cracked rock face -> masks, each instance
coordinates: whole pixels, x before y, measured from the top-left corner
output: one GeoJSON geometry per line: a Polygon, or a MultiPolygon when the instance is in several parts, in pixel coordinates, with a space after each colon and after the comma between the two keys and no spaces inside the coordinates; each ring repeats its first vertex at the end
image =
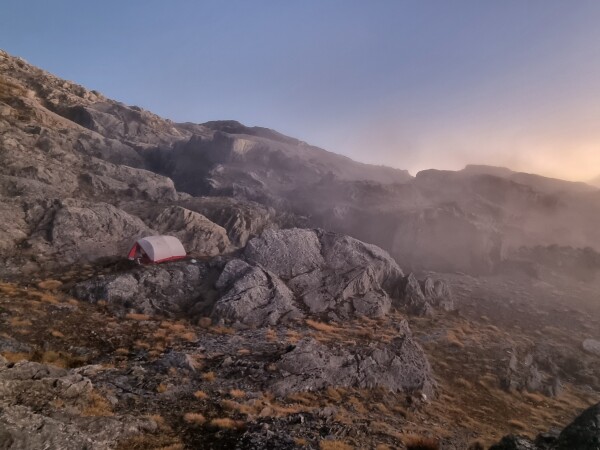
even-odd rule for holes
{"type": "Polygon", "coordinates": [[[272,325],[303,317],[301,311],[295,306],[293,294],[281,279],[271,272],[258,267],[253,267],[240,260],[232,260],[225,267],[221,276],[217,282],[217,287],[225,290],[225,294],[215,304],[213,315],[214,319],[240,323],[250,326],[263,326],[272,325]]]}
{"type": "Polygon", "coordinates": [[[231,246],[226,230],[222,227],[212,222],[201,214],[178,206],[171,206],[162,211],[153,224],[161,233],[172,235],[178,237],[183,244],[188,253],[199,256],[215,256],[223,253],[229,250],[231,246]]]}
{"type": "MultiPolygon", "coordinates": [[[[389,296],[384,287],[391,289],[402,276],[402,271],[387,253],[375,246],[363,243],[350,237],[318,230],[298,229],[266,230],[260,237],[252,239],[245,248],[244,256],[248,264],[262,269],[252,272],[256,276],[261,272],[271,274],[271,283],[275,286],[285,283],[291,292],[285,294],[285,298],[295,298],[298,302],[298,309],[314,315],[322,315],[330,319],[343,320],[357,314],[373,317],[381,317],[389,311],[391,304],[389,296]]],[[[233,277],[230,265],[222,276],[228,279],[233,277]]],[[[231,303],[232,298],[226,294],[227,298],[231,303]]],[[[238,292],[234,298],[240,298],[238,292]]],[[[288,305],[294,303],[285,301],[288,305]]]]}
{"type": "Polygon", "coordinates": [[[443,280],[434,280],[428,277],[420,282],[413,273],[409,273],[399,284],[395,294],[395,305],[406,308],[409,313],[420,316],[431,316],[437,307],[447,312],[454,310],[455,306],[453,295],[448,285],[443,280]]]}
{"type": "Polygon", "coordinates": [[[420,391],[428,395],[432,394],[434,385],[429,364],[420,346],[407,335],[395,339],[389,344],[363,348],[351,349],[340,346],[330,346],[322,344],[311,338],[301,340],[292,351],[284,355],[276,365],[284,377],[276,382],[273,387],[277,395],[285,395],[291,392],[317,390],[330,386],[369,388],[380,387],[395,391],[414,392],[420,391]]]}

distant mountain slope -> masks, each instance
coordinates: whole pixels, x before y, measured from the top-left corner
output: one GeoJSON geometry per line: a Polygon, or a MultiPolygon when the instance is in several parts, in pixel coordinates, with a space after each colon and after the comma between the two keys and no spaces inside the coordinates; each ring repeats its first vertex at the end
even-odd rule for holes
{"type": "Polygon", "coordinates": [[[591,180],[590,180],[588,184],[595,186],[600,188],[600,176],[599,176],[595,178],[591,180]]]}
{"type": "MultiPolygon", "coordinates": [[[[313,226],[342,232],[387,249],[404,268],[488,272],[518,253],[520,246],[557,245],[600,249],[600,192],[585,184],[564,181],[487,166],[469,166],[459,171],[424,170],[413,177],[403,170],[360,163],[266,128],[245,126],[235,121],[215,121],[202,124],[172,122],[135,106],[128,106],[53,75],[0,51],[0,250],[16,264],[35,266],[56,257],[55,237],[60,235],[61,220],[81,220],[105,214],[112,215],[104,224],[120,229],[122,243],[146,226],[152,230],[161,211],[175,204],[199,212],[226,229],[231,242],[239,246],[266,227],[313,226]]],[[[90,226],[83,236],[92,243],[95,235],[108,235],[90,226]]]]}

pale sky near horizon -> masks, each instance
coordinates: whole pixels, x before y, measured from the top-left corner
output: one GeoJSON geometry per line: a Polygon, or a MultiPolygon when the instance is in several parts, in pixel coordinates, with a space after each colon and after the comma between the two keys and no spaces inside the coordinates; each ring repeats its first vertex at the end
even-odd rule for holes
{"type": "Polygon", "coordinates": [[[458,169],[469,163],[500,165],[523,171],[584,181],[600,174],[600,0],[508,0],[404,0],[307,0],[301,1],[255,0],[172,1],[144,0],[89,2],[73,0],[3,0],[0,4],[0,47],[42,68],[128,104],[136,104],[173,120],[199,122],[224,118],[270,128],[358,160],[416,171],[426,168],[458,169]]]}

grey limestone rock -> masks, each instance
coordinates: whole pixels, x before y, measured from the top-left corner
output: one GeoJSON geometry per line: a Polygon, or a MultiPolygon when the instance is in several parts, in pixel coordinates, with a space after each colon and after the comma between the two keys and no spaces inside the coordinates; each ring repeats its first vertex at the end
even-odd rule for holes
{"type": "Polygon", "coordinates": [[[433,394],[434,384],[430,366],[422,349],[410,336],[406,335],[394,339],[390,344],[381,344],[351,349],[339,346],[322,344],[311,338],[301,340],[294,349],[282,357],[277,365],[283,377],[274,383],[273,389],[279,395],[286,395],[291,392],[298,391],[316,390],[330,386],[370,388],[381,387],[394,391],[409,392],[419,391],[429,395],[433,394]]]}
{"type": "Polygon", "coordinates": [[[221,254],[230,250],[231,245],[225,229],[211,221],[201,214],[178,206],[172,206],[163,210],[151,225],[162,233],[172,235],[179,238],[188,252],[194,255],[203,256],[213,256],[221,254]]]}

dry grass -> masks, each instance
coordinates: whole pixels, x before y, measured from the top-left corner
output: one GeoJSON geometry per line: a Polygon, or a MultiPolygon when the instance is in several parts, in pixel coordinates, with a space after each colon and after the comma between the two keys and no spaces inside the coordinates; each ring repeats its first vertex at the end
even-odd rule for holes
{"type": "Polygon", "coordinates": [[[211,371],[212,372],[206,372],[201,375],[201,376],[203,380],[208,382],[212,382],[216,379],[216,375],[215,373],[211,371]]]}
{"type": "Polygon", "coordinates": [[[55,290],[61,287],[63,283],[62,282],[57,280],[49,279],[50,280],[45,280],[38,283],[37,287],[44,290],[55,290]]]}
{"type": "Polygon", "coordinates": [[[157,387],[157,392],[159,393],[163,393],[167,391],[168,387],[166,384],[162,383],[160,383],[157,387]]]}
{"type": "Polygon", "coordinates": [[[124,317],[127,319],[139,321],[146,321],[150,319],[150,316],[146,314],[134,313],[129,313],[124,317]]]}
{"type": "Polygon", "coordinates": [[[309,319],[308,318],[305,322],[308,326],[318,331],[324,332],[327,333],[336,333],[340,331],[341,330],[337,327],[333,326],[323,322],[320,322],[309,319]]]}
{"type": "Polygon", "coordinates": [[[235,330],[231,328],[222,326],[213,326],[209,328],[209,330],[216,334],[225,335],[230,335],[235,334],[235,330]]]}
{"type": "Polygon", "coordinates": [[[513,420],[509,420],[508,423],[512,428],[517,429],[523,431],[528,429],[527,425],[520,421],[515,419],[511,419],[513,420]]]}
{"type": "Polygon", "coordinates": [[[452,346],[459,348],[464,348],[465,346],[463,342],[461,341],[453,330],[449,330],[446,335],[446,341],[452,346]]]}
{"type": "Polygon", "coordinates": [[[82,412],[82,416],[104,417],[113,415],[112,407],[106,398],[96,391],[92,391],[88,397],[88,402],[82,412]]]}
{"type": "Polygon", "coordinates": [[[274,329],[268,328],[265,332],[265,339],[270,342],[275,342],[277,339],[277,334],[274,329]]]}
{"type": "Polygon", "coordinates": [[[1,352],[2,356],[10,363],[16,363],[23,360],[29,360],[31,359],[31,355],[30,353],[20,352],[1,352]]]}
{"type": "Polygon", "coordinates": [[[241,428],[246,424],[242,421],[237,421],[230,418],[224,417],[226,418],[216,418],[211,420],[210,423],[212,426],[223,429],[237,429],[241,428]]]}
{"type": "Polygon", "coordinates": [[[57,330],[51,330],[50,333],[53,337],[62,338],[64,338],[65,337],[63,333],[57,330]]]}
{"type": "Polygon", "coordinates": [[[411,434],[410,434],[403,437],[403,441],[408,450],[439,450],[439,443],[437,439],[411,434]]]}
{"type": "Polygon", "coordinates": [[[237,399],[243,398],[247,395],[246,394],[244,391],[237,389],[231,389],[229,392],[230,396],[237,399]]]}
{"type": "Polygon", "coordinates": [[[30,320],[17,317],[12,317],[9,322],[12,327],[27,327],[32,325],[32,323],[30,320]]]}
{"type": "Polygon", "coordinates": [[[185,422],[189,424],[198,426],[203,424],[207,421],[203,414],[199,413],[195,413],[189,412],[184,414],[183,418],[185,422]]]}
{"type": "Polygon", "coordinates": [[[319,450],[352,450],[355,448],[348,444],[343,441],[337,440],[322,440],[319,444],[319,450]]]}
{"type": "Polygon", "coordinates": [[[208,398],[208,394],[204,393],[206,392],[199,390],[193,393],[194,397],[200,400],[203,400],[208,398]]]}

